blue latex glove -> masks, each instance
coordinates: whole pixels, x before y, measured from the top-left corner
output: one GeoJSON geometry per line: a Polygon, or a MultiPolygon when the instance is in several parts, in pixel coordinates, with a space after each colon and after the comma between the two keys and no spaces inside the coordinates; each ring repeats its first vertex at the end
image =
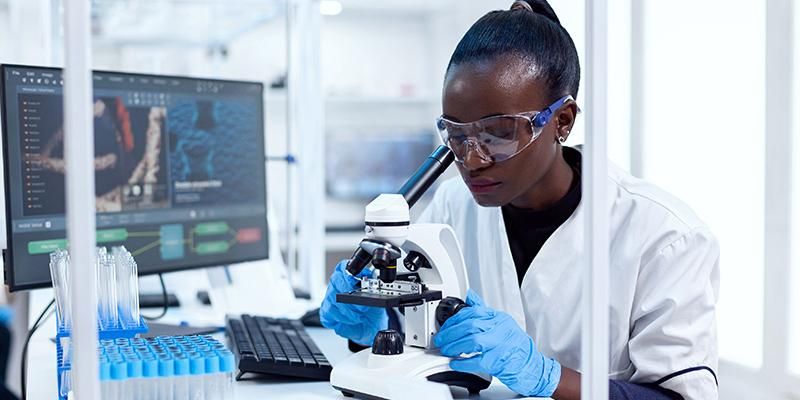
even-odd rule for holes
{"type": "Polygon", "coordinates": [[[469,290],[466,301],[470,307],[465,307],[447,320],[433,340],[444,356],[457,358],[449,363],[453,370],[472,373],[485,373],[496,377],[508,387],[521,395],[547,397],[553,394],[560,380],[561,366],[556,360],[548,358],[538,352],[533,340],[515,321],[509,314],[488,308],[475,292],[469,290]],[[480,353],[469,358],[458,358],[462,354],[467,354],[480,353]]]}
{"type": "MultiPolygon", "coordinates": [[[[384,308],[336,303],[336,293],[346,293],[355,290],[358,279],[350,275],[346,270],[348,260],[342,260],[337,265],[330,279],[326,294],[320,309],[320,321],[323,326],[333,330],[340,336],[344,337],[364,346],[371,346],[378,331],[388,328],[388,315],[384,308]]],[[[366,267],[357,277],[369,276],[372,272],[366,267]]]]}

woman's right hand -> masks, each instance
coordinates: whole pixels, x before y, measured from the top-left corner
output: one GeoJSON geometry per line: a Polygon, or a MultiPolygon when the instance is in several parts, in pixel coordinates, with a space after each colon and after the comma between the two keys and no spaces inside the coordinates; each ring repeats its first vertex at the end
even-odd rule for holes
{"type": "Polygon", "coordinates": [[[336,303],[336,293],[347,293],[355,290],[359,277],[370,275],[370,271],[367,267],[355,278],[346,271],[346,267],[349,260],[342,260],[337,265],[330,279],[326,294],[320,309],[320,320],[323,326],[334,330],[337,334],[363,346],[371,346],[377,332],[388,328],[388,318],[387,311],[382,308],[340,303],[336,303]]]}

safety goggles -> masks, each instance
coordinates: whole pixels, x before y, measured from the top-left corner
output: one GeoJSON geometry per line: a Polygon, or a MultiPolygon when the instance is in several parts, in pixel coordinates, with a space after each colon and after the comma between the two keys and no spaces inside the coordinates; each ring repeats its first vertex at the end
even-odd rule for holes
{"type": "Polygon", "coordinates": [[[561,98],[542,111],[535,111],[487,117],[473,122],[461,123],[448,120],[442,116],[437,119],[437,128],[444,144],[452,150],[458,162],[463,163],[471,149],[475,150],[483,159],[496,163],[501,162],[509,159],[520,153],[538,138],[545,126],[562,106],[574,100],[572,96],[568,95],[561,98]]]}

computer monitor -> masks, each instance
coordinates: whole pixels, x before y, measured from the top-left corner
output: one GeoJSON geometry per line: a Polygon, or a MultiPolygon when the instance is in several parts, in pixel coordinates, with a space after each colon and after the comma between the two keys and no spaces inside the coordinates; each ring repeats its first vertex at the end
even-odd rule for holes
{"type": "Polygon", "coordinates": [[[390,131],[377,131],[355,135],[331,135],[326,142],[326,192],[330,198],[338,200],[355,200],[359,201],[370,200],[382,193],[395,193],[425,160],[436,145],[437,141],[432,130],[421,129],[417,130],[394,129],[390,131]]]}
{"type": "MultiPolygon", "coordinates": [[[[268,256],[263,105],[263,86],[259,83],[106,72],[94,72],[95,187],[97,218],[97,245],[102,246],[124,245],[136,258],[141,275],[264,259],[268,256]]],[[[0,67],[2,75],[2,123],[5,177],[6,220],[8,245],[5,254],[5,282],[12,290],[50,286],[49,253],[58,248],[66,248],[64,135],[62,98],[63,78],[60,69],[9,65],[0,67]]]]}

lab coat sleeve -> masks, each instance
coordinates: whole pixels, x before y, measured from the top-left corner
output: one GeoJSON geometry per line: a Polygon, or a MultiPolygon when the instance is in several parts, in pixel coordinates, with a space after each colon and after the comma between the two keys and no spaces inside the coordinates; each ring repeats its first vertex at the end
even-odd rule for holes
{"type": "Polygon", "coordinates": [[[632,327],[629,342],[629,355],[635,371],[630,381],[640,383],[652,383],[681,394],[685,399],[718,399],[716,372],[718,361],[715,308],[718,297],[719,279],[719,248],[716,240],[706,227],[694,229],[665,245],[640,267],[632,313],[632,327]]]}

